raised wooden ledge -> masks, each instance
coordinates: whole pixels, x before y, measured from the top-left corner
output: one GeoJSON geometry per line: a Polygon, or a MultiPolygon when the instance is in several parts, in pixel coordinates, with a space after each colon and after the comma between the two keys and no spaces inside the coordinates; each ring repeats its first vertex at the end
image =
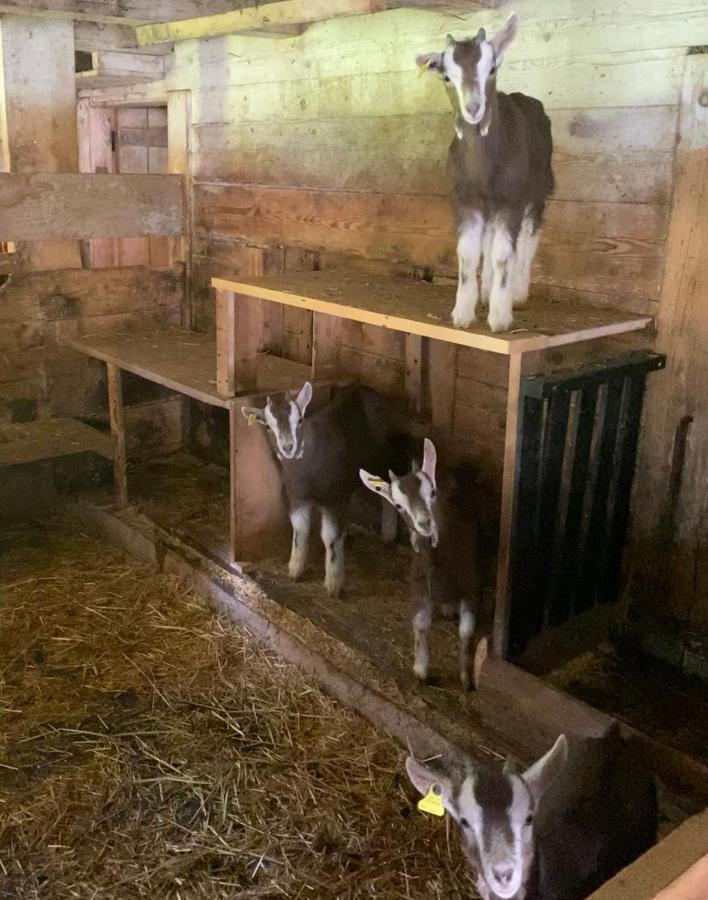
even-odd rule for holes
{"type": "Polygon", "coordinates": [[[483,321],[468,329],[457,329],[448,323],[455,300],[455,287],[394,276],[381,276],[356,271],[328,270],[297,272],[235,281],[219,278],[211,279],[214,288],[355,321],[505,355],[512,355],[644,329],[653,320],[647,316],[639,316],[613,310],[582,306],[572,302],[556,302],[534,299],[525,307],[515,311],[514,329],[509,333],[494,335],[483,321]]]}
{"type": "Polygon", "coordinates": [[[25,423],[17,423],[0,426],[0,467],[24,464],[85,452],[93,452],[109,459],[113,458],[114,445],[111,435],[71,418],[49,418],[25,423]]]}
{"type": "MultiPolygon", "coordinates": [[[[209,405],[227,408],[231,406],[231,398],[218,393],[216,386],[216,341],[214,335],[174,329],[144,334],[125,333],[108,337],[85,337],[68,344],[80,352],[99,359],[209,405]]],[[[274,356],[264,355],[258,359],[257,389],[244,390],[237,384],[235,393],[251,394],[287,390],[300,385],[310,377],[310,367],[274,356]]]]}

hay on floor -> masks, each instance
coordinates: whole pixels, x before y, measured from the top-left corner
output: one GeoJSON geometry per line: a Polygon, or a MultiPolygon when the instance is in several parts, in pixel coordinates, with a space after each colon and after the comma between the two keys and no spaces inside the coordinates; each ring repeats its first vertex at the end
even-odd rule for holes
{"type": "Polygon", "coordinates": [[[157,575],[83,532],[78,522],[66,518],[19,527],[5,537],[0,606],[0,895],[4,898],[224,898],[228,897],[409,898],[458,898],[474,896],[471,881],[447,822],[422,816],[402,770],[404,754],[395,743],[323,693],[303,675],[231,623],[208,612],[203,601],[171,577],[157,575]]]}

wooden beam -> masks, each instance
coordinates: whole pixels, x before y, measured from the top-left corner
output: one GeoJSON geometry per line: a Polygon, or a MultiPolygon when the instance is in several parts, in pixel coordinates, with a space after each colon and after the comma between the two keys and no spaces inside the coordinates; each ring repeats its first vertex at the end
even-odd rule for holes
{"type": "Polygon", "coordinates": [[[426,339],[418,335],[405,334],[405,390],[410,410],[417,414],[421,414],[423,407],[424,393],[423,364],[426,339]]]}
{"type": "MultiPolygon", "coordinates": [[[[130,25],[152,22],[162,22],[175,19],[184,19],[233,10],[235,6],[245,5],[253,0],[1,0],[0,5],[0,13],[6,13],[55,18],[63,18],[130,25]]],[[[261,0],[260,5],[266,5],[272,0],[261,0]]]]}
{"type": "Polygon", "coordinates": [[[92,51],[92,69],[76,73],[77,87],[106,87],[118,84],[131,84],[162,80],[164,76],[164,57],[158,54],[134,53],[123,51],[92,51]]]}
{"type": "Polygon", "coordinates": [[[0,240],[35,241],[56,238],[90,239],[100,237],[134,237],[144,235],[167,235],[181,233],[183,225],[182,177],[170,175],[128,175],[56,174],[26,175],[0,174],[0,207],[3,211],[0,227],[0,240]]]}
{"type": "Polygon", "coordinates": [[[225,397],[233,397],[236,391],[235,344],[235,334],[236,304],[235,295],[232,291],[216,290],[216,384],[218,393],[225,397]]]}
{"type": "Polygon", "coordinates": [[[280,27],[309,24],[320,20],[354,16],[376,12],[384,8],[383,0],[280,0],[267,5],[252,6],[219,14],[178,21],[167,21],[157,24],[140,26],[136,29],[139,45],[145,46],[168,41],[179,41],[212,37],[234,33],[269,31],[280,27]]]}
{"type": "Polygon", "coordinates": [[[116,498],[116,506],[121,509],[128,504],[127,485],[127,469],[126,448],[121,370],[115,364],[107,363],[107,379],[109,410],[111,430],[114,441],[114,475],[116,498]]]}
{"type": "MultiPolygon", "coordinates": [[[[135,30],[132,26],[81,20],[75,20],[74,25],[74,34],[75,50],[84,52],[128,50],[138,52],[138,46],[135,30]]],[[[169,49],[169,45],[160,45],[159,49],[151,50],[150,53],[160,53],[169,49]]]]}

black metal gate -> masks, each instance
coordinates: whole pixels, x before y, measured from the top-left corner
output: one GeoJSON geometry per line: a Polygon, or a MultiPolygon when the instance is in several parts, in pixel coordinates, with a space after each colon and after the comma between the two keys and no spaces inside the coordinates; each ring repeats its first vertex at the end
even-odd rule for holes
{"type": "Polygon", "coordinates": [[[507,655],[512,658],[522,653],[530,639],[549,627],[558,626],[598,604],[618,600],[623,549],[626,536],[643,398],[647,373],[665,366],[665,356],[648,351],[628,354],[615,360],[571,373],[526,378],[521,386],[520,449],[517,460],[517,502],[512,541],[508,647],[507,655]]]}

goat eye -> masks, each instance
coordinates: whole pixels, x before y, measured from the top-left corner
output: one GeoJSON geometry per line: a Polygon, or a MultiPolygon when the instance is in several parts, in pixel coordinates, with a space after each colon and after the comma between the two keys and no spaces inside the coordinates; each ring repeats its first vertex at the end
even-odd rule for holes
{"type": "Polygon", "coordinates": [[[532,824],[534,818],[532,814],[529,814],[526,818],[525,823],[527,826],[532,824]]]}
{"type": "Polygon", "coordinates": [[[459,820],[460,825],[465,828],[469,828],[469,822],[465,817],[461,817],[459,820]]]}
{"type": "Polygon", "coordinates": [[[443,80],[447,83],[451,82],[450,81],[450,78],[445,74],[443,74],[443,80]]]}
{"type": "Polygon", "coordinates": [[[400,511],[402,511],[402,507],[401,504],[397,504],[396,502],[395,507],[396,509],[400,511]]]}
{"type": "Polygon", "coordinates": [[[496,74],[497,68],[496,66],[492,66],[490,72],[491,76],[492,75],[496,74]]]}

